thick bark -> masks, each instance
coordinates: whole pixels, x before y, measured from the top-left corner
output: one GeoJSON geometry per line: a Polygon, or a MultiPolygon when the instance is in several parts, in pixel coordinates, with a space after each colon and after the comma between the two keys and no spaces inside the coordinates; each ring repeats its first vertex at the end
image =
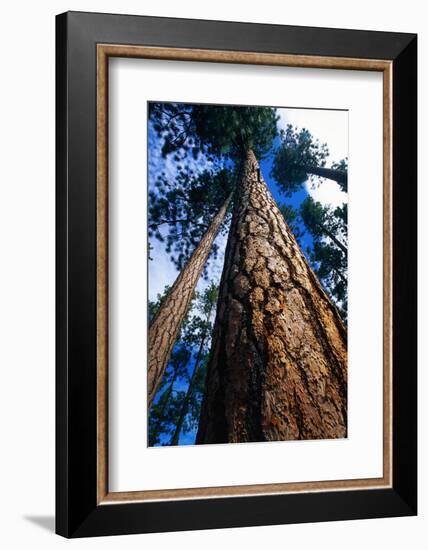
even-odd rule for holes
{"type": "Polygon", "coordinates": [[[181,325],[189,306],[193,292],[209,255],[214,240],[224,219],[232,195],[230,194],[214,218],[200,242],[187,263],[180,273],[158,310],[149,328],[149,360],[147,385],[148,383],[148,407],[150,408],[161,381],[181,325]]]}
{"type": "Polygon", "coordinates": [[[336,182],[346,184],[347,182],[347,172],[343,170],[339,170],[330,168],[310,166],[302,166],[302,169],[306,171],[307,173],[315,175],[336,181],[336,182]]]}
{"type": "Polygon", "coordinates": [[[347,356],[346,329],[336,309],[332,304],[305,259],[260,174],[259,164],[250,150],[243,165],[239,198],[236,202],[227,247],[207,376],[206,388],[196,443],[208,443],[333,438],[347,437],[347,356]]]}

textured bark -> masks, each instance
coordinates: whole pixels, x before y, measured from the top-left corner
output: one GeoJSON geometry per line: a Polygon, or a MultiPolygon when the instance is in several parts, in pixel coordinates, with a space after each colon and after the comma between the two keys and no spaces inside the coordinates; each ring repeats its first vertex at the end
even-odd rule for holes
{"type": "Polygon", "coordinates": [[[285,222],[260,173],[259,164],[250,150],[243,165],[239,197],[235,205],[227,247],[207,376],[206,388],[196,443],[208,443],[332,438],[347,437],[347,354],[346,329],[336,309],[327,296],[306,261],[296,241],[285,222]]]}
{"type": "Polygon", "coordinates": [[[187,263],[180,273],[158,310],[149,328],[149,360],[147,385],[148,383],[148,407],[150,408],[164,373],[181,325],[189,306],[193,292],[209,255],[214,240],[224,219],[232,195],[229,196],[212,221],[208,229],[187,263]]]}

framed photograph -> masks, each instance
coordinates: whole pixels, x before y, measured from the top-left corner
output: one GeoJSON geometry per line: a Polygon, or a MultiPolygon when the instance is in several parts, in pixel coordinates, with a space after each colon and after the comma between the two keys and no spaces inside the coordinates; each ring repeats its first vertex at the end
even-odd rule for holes
{"type": "Polygon", "coordinates": [[[58,535],[74,537],[415,515],[417,510],[416,385],[416,35],[408,34],[70,12],[57,16],[57,150],[57,227],[56,518],[58,535]]]}

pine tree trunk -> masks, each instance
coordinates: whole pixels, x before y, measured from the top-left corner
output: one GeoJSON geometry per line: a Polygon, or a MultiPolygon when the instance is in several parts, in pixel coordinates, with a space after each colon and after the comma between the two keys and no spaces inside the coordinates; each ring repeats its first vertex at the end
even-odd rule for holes
{"type": "Polygon", "coordinates": [[[325,178],[330,179],[339,183],[346,184],[347,182],[347,172],[343,170],[339,170],[330,168],[320,167],[302,166],[301,168],[310,174],[316,175],[325,178]]]}
{"type": "Polygon", "coordinates": [[[164,373],[181,325],[189,306],[195,287],[210,253],[214,240],[224,219],[232,194],[230,194],[212,221],[209,228],[192,254],[189,260],[180,273],[158,310],[149,328],[149,360],[147,385],[148,383],[148,408],[150,408],[164,373]]]}
{"type": "Polygon", "coordinates": [[[347,437],[347,354],[346,329],[336,309],[331,303],[304,257],[261,176],[258,162],[250,150],[243,164],[239,198],[236,202],[227,247],[205,389],[196,443],[209,443],[334,438],[347,437]]]}
{"type": "Polygon", "coordinates": [[[333,233],[327,229],[321,227],[321,231],[325,233],[326,236],[330,238],[333,243],[346,255],[347,255],[347,247],[337,239],[333,233]]]}

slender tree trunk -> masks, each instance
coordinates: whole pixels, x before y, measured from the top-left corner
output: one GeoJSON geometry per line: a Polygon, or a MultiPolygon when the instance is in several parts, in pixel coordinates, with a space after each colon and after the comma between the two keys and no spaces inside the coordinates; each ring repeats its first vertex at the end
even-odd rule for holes
{"type": "Polygon", "coordinates": [[[334,271],[338,276],[343,283],[346,284],[347,282],[346,278],[344,276],[340,271],[341,270],[335,269],[334,270],[334,271]]]}
{"type": "Polygon", "coordinates": [[[178,445],[180,435],[186,415],[187,415],[189,403],[193,393],[193,387],[195,382],[196,376],[199,370],[202,358],[203,351],[207,336],[205,334],[201,341],[196,358],[194,367],[187,391],[181,407],[180,414],[175,430],[170,442],[171,446],[178,445]]]}
{"type": "Polygon", "coordinates": [[[162,403],[162,407],[155,427],[152,433],[152,437],[149,440],[149,446],[154,446],[154,441],[159,432],[165,412],[167,406],[169,402],[177,376],[178,370],[178,364],[176,366],[173,377],[166,390],[161,398],[163,402],[162,403]]]}
{"type": "MultiPolygon", "coordinates": [[[[199,371],[203,356],[204,348],[208,338],[209,334],[205,331],[202,336],[196,357],[195,364],[186,394],[181,407],[180,414],[174,433],[171,439],[170,445],[178,445],[180,435],[185,418],[187,414],[190,400],[193,394],[196,377],[199,371]]],[[[215,304],[211,303],[206,318],[207,326],[209,326],[214,305],[215,304]]]]}
{"type": "Polygon", "coordinates": [[[347,182],[347,172],[343,170],[340,170],[322,167],[306,166],[302,166],[302,169],[306,171],[307,173],[319,176],[325,178],[333,180],[339,183],[346,184],[347,182]]]}
{"type": "Polygon", "coordinates": [[[325,233],[326,236],[330,238],[337,247],[344,252],[345,255],[347,255],[347,247],[337,239],[333,233],[327,229],[323,227],[321,227],[321,231],[325,233]]]}
{"type": "Polygon", "coordinates": [[[239,198],[236,202],[227,247],[207,376],[206,386],[196,443],[208,443],[333,438],[344,438],[347,433],[347,354],[346,329],[336,309],[326,295],[285,222],[261,175],[258,163],[253,153],[249,151],[243,164],[239,198]]]}
{"type": "Polygon", "coordinates": [[[188,309],[195,287],[211,250],[213,242],[224,219],[232,195],[231,193],[212,221],[210,226],[191,256],[189,260],[178,276],[166,297],[159,308],[149,328],[149,360],[147,385],[148,383],[148,407],[150,408],[162,378],[179,331],[182,322],[188,309]]]}

